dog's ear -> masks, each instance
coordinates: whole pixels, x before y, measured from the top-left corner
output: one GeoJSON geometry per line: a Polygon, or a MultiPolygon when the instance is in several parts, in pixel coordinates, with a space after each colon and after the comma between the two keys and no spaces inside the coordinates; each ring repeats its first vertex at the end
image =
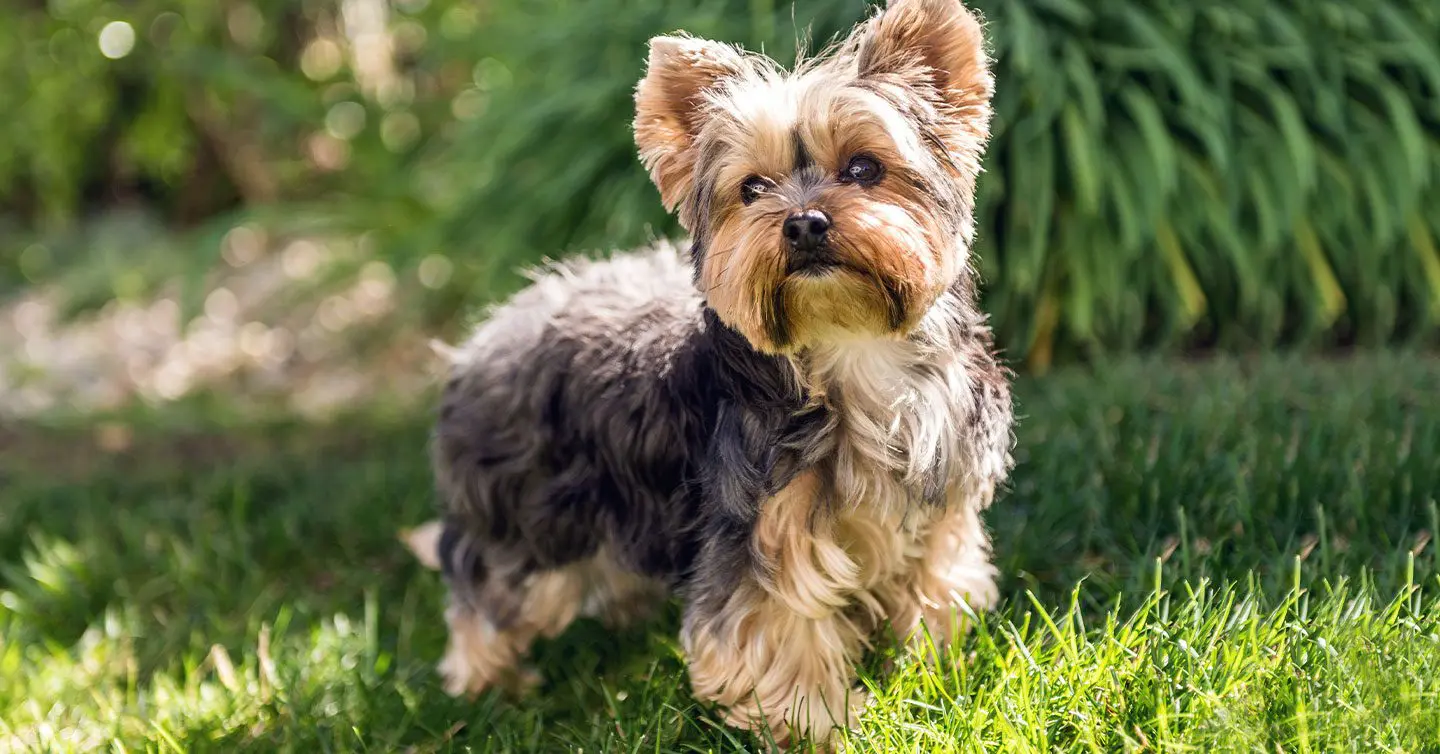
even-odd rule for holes
{"type": "Polygon", "coordinates": [[[891,0],[883,12],[868,22],[858,33],[858,63],[860,76],[892,75],[935,96],[960,118],[987,117],[994,84],[988,62],[980,20],[958,0],[891,0]]]}
{"type": "Polygon", "coordinates": [[[694,141],[706,118],[705,93],[719,82],[742,73],[746,65],[743,55],[730,45],[683,36],[659,36],[650,41],[646,74],[636,89],[635,137],[641,160],[658,189],[667,210],[674,211],[691,189],[695,164],[694,141]]]}

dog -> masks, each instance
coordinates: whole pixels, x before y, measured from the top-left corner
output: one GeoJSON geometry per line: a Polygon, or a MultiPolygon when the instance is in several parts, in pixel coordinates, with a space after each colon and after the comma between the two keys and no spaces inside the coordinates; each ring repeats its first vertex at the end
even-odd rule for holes
{"type": "Polygon", "coordinates": [[[456,695],[534,682],[522,661],[533,639],[558,635],[578,615],[623,625],[672,593],[685,603],[680,637],[694,694],[735,727],[767,730],[778,742],[827,741],[864,707],[854,666],[877,636],[945,644],[998,597],[982,515],[1010,471],[1013,442],[1009,374],[996,357],[970,260],[975,186],[989,134],[993,85],[980,20],[957,0],[892,0],[840,42],[786,70],[760,55],[685,35],[654,37],[635,99],[634,133],[641,161],[691,240],[593,260],[572,260],[532,273],[532,284],[500,307],[454,352],[431,444],[442,517],[407,536],[413,551],[447,579],[449,644],[438,671],[456,695]]]}

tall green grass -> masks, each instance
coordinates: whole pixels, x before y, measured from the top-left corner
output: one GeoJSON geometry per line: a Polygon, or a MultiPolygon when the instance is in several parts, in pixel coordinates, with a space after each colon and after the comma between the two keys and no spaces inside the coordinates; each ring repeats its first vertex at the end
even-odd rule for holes
{"type": "MultiPolygon", "coordinates": [[[[1012,354],[1042,365],[1054,357],[1134,348],[1215,345],[1231,348],[1432,340],[1440,314],[1440,197],[1434,181],[1440,165],[1440,7],[1425,0],[1157,2],[1139,0],[1002,2],[978,0],[989,22],[998,79],[996,132],[981,185],[979,254],[998,331],[1012,354]]],[[[647,5],[548,1],[495,7],[477,44],[487,52],[476,79],[489,101],[485,112],[432,154],[455,193],[444,207],[438,241],[477,250],[495,270],[560,249],[616,247],[674,231],[635,161],[628,125],[646,37],[679,28],[792,58],[798,36],[824,41],[864,15],[864,2],[687,2],[647,5]]]]}

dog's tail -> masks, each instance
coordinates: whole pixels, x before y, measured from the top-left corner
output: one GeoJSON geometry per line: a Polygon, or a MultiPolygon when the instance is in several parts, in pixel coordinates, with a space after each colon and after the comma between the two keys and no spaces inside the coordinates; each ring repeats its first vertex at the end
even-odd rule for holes
{"type": "Polygon", "coordinates": [[[445,525],[439,520],[431,520],[413,528],[400,530],[398,537],[423,566],[432,570],[441,571],[440,544],[445,525]]]}

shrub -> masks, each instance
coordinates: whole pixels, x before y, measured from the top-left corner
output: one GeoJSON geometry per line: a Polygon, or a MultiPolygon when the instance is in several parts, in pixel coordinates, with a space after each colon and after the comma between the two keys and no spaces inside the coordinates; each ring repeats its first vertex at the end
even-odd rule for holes
{"type": "MultiPolygon", "coordinates": [[[[1314,346],[1434,341],[1440,318],[1440,188],[1440,7],[1429,0],[1225,0],[1176,4],[1139,0],[974,0],[989,20],[998,77],[995,134],[981,186],[979,260],[997,330],[1012,356],[1043,366],[1053,359],[1145,348],[1314,346]]],[[[131,139],[144,170],[181,171],[195,160],[198,129],[167,88],[264,103],[258,127],[275,155],[276,196],[316,200],[284,207],[317,210],[329,222],[381,231],[382,248],[403,266],[439,250],[466,261],[477,296],[497,295],[516,284],[513,267],[567,251],[612,249],[676,231],[635,159],[628,127],[647,37],[680,28],[791,59],[803,34],[821,43],[864,16],[865,0],[723,0],[633,3],[613,0],[476,3],[446,0],[400,2],[393,22],[413,43],[401,57],[409,89],[400,103],[362,95],[352,71],[315,81],[296,73],[298,50],[337,16],[330,2],[249,5],[267,20],[268,42],[243,50],[217,30],[231,24],[198,0],[152,0],[143,7],[179,8],[196,43],[154,65],[156,106],[126,122],[178,137],[131,139]],[[351,163],[329,177],[295,157],[338,102],[350,99],[365,109],[365,127],[344,143],[351,163]],[[396,147],[392,125],[418,138],[396,147]]],[[[15,160],[58,164],[55,181],[30,168],[30,192],[45,206],[66,206],[78,192],[63,176],[86,168],[90,153],[65,149],[90,137],[113,109],[91,70],[45,73],[90,89],[89,99],[59,100],[0,127],[0,199],[14,192],[15,160]],[[49,141],[26,155],[8,149],[42,132],[49,141]]],[[[0,31],[0,53],[18,41],[37,49],[29,31],[0,31]]],[[[191,194],[182,179],[167,202],[191,194]]]]}

